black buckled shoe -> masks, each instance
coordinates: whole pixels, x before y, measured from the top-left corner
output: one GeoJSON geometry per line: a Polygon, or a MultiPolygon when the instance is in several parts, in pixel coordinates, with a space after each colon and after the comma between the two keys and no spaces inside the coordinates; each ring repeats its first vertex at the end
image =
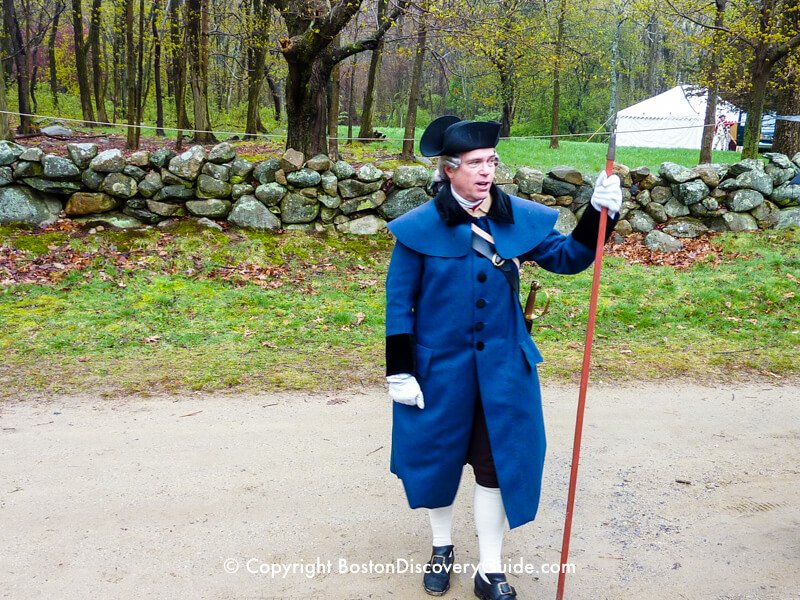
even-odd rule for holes
{"type": "Polygon", "coordinates": [[[450,586],[450,575],[454,559],[454,545],[445,546],[433,547],[430,561],[425,566],[423,578],[423,585],[426,592],[431,595],[440,596],[446,593],[450,586]]]}
{"type": "Polygon", "coordinates": [[[504,573],[487,573],[486,576],[490,583],[487,583],[479,573],[476,573],[474,580],[474,595],[483,600],[509,600],[517,597],[515,589],[508,583],[504,573]]]}

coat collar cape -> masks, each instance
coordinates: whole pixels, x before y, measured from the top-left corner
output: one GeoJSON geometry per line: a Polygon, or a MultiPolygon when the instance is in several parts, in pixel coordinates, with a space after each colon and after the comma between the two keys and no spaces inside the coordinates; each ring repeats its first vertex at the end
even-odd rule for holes
{"type": "MultiPolygon", "coordinates": [[[[402,244],[421,254],[440,257],[459,257],[467,255],[471,249],[471,223],[475,220],[464,211],[453,197],[448,183],[443,186],[435,198],[390,222],[388,228],[402,244]]],[[[509,195],[493,184],[491,190],[493,200],[487,215],[498,254],[502,257],[508,259],[520,256],[533,249],[550,234],[558,217],[557,211],[536,202],[509,195]]]]}

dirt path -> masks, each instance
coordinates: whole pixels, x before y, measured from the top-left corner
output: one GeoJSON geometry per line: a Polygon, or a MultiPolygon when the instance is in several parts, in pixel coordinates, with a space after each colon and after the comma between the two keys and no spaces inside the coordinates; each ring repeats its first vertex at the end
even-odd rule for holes
{"type": "MultiPolygon", "coordinates": [[[[383,389],[350,394],[211,397],[195,395],[120,401],[66,397],[43,403],[29,401],[0,405],[0,598],[170,598],[425,599],[416,573],[386,574],[390,568],[416,570],[428,559],[429,541],[426,514],[407,509],[399,481],[388,472],[390,406],[383,389]],[[270,575],[271,564],[297,572],[270,575]]],[[[595,385],[590,391],[571,552],[576,572],[567,576],[567,598],[800,599],[800,386],[765,383],[713,388],[676,382],[623,388],[595,385]]],[[[538,569],[559,559],[577,390],[547,386],[544,395],[550,448],[538,521],[508,533],[504,555],[514,571],[538,569]]],[[[467,468],[459,495],[454,533],[457,560],[469,573],[456,575],[449,599],[472,599],[470,572],[478,556],[471,514],[471,472],[467,468]]],[[[523,599],[555,597],[556,574],[521,574],[509,576],[523,599]]]]}

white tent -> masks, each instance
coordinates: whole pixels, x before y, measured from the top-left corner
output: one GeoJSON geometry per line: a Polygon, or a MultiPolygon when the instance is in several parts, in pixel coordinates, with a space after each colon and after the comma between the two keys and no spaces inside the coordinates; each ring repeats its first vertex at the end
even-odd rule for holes
{"type": "MultiPolygon", "coordinates": [[[[619,111],[617,125],[617,146],[623,146],[700,149],[701,144],[707,99],[707,94],[705,90],[696,86],[682,85],[619,111]]],[[[739,110],[729,104],[720,101],[717,107],[717,118],[721,115],[725,115],[728,121],[736,121],[739,110]]]]}

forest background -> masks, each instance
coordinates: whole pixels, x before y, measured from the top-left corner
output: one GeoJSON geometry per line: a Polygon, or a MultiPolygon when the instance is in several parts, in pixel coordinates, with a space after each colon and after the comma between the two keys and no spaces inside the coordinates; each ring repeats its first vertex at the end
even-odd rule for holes
{"type": "MultiPolygon", "coordinates": [[[[415,129],[442,114],[501,121],[503,136],[550,136],[553,148],[564,134],[580,140],[609,129],[617,110],[685,82],[708,88],[712,107],[718,96],[757,116],[769,109],[784,115],[800,115],[800,7],[796,0],[544,0],[343,0],[335,3],[319,0],[153,0],[3,0],[2,72],[0,110],[120,124],[153,126],[145,133],[183,138],[182,131],[191,131],[194,143],[212,143],[226,131],[246,132],[245,138],[273,135],[309,156],[323,151],[337,156],[340,125],[347,125],[347,138],[372,138],[380,127],[403,127],[405,138],[413,138],[415,129]]],[[[778,120],[774,149],[791,155],[800,150],[800,122],[778,120]]],[[[13,126],[21,136],[36,131],[36,117],[11,115],[0,135],[9,137],[13,126]]],[[[753,118],[745,131],[743,158],[757,155],[760,118],[753,118]]],[[[138,148],[140,128],[127,128],[127,147],[138,148]]],[[[713,127],[706,127],[707,138],[700,162],[709,160],[713,127]]],[[[413,142],[404,144],[403,155],[413,156],[413,142]]]]}

